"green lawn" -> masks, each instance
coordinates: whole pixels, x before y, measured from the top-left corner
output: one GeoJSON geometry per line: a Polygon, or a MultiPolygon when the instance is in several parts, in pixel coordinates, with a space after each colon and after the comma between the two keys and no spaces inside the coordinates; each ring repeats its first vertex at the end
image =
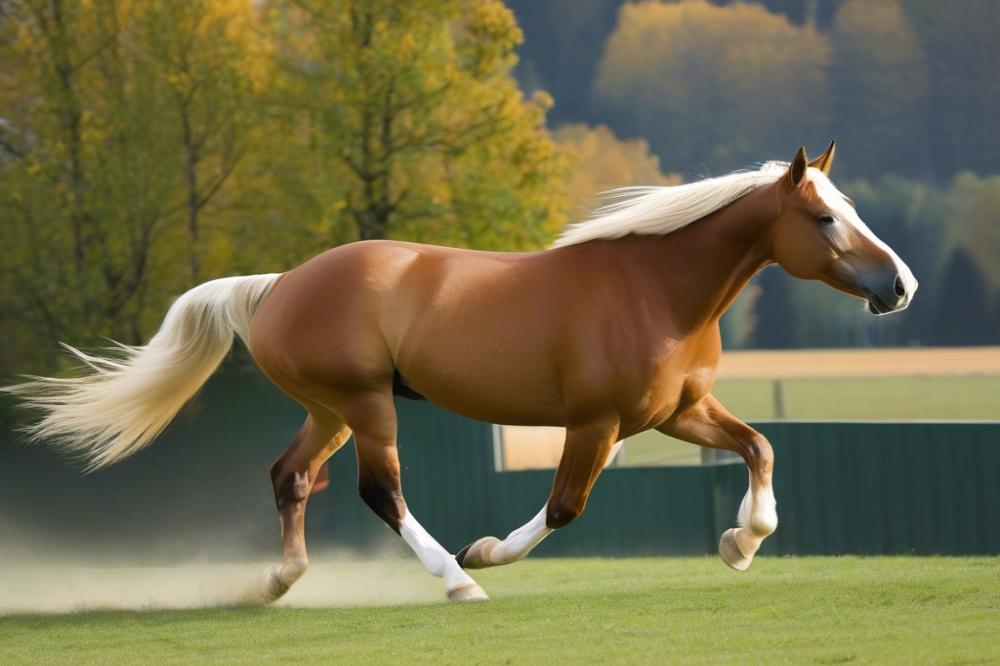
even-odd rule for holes
{"type": "MultiPolygon", "coordinates": [[[[796,378],[782,380],[786,418],[801,419],[859,419],[863,420],[912,419],[1000,419],[1000,376],[937,376],[833,378],[796,378]]],[[[731,379],[718,381],[714,394],[737,415],[747,420],[775,418],[773,379],[731,379]]]]}
{"type": "MultiPolygon", "coordinates": [[[[957,419],[1000,419],[1000,376],[925,376],[904,377],[798,378],[780,380],[786,419],[868,420],[957,419]]],[[[747,421],[776,419],[774,379],[720,379],[712,392],[734,414],[747,421]]],[[[668,464],[699,464],[700,448],[651,432],[627,440],[625,461],[629,465],[668,464]]]]}
{"type": "Polygon", "coordinates": [[[1000,661],[1000,558],[843,558],[760,558],[745,575],[729,571],[715,558],[532,560],[476,574],[479,581],[493,596],[491,603],[471,605],[428,604],[378,607],[225,609],[142,612],[109,612],[0,618],[0,663],[186,663],[205,660],[217,663],[287,662],[396,663],[845,663],[983,663],[1000,661]]]}

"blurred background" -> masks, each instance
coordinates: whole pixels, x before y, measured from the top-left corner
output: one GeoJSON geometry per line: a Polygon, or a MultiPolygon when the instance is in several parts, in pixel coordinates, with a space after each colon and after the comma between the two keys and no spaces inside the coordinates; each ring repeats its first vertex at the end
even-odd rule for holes
{"type": "Polygon", "coordinates": [[[802,142],[816,155],[832,137],[840,142],[834,178],[856,202],[864,220],[909,263],[923,286],[910,311],[882,319],[861,316],[858,302],[821,286],[789,280],[777,270],[765,271],[725,319],[725,344],[729,349],[850,346],[979,345],[1000,342],[1000,28],[1000,4],[991,0],[812,0],[629,2],[618,0],[424,0],[402,3],[385,0],[193,0],[180,3],[121,0],[4,0],[0,2],[0,286],[0,371],[52,370],[58,339],[93,345],[105,336],[136,344],[152,333],[169,299],[199,282],[222,275],[286,270],[329,246],[362,238],[394,238],[502,250],[543,249],[568,221],[582,218],[600,190],[628,184],[671,184],[789,157],[802,142]]]}
{"type": "MultiPolygon", "coordinates": [[[[496,250],[544,249],[567,223],[584,218],[601,190],[631,184],[670,185],[790,157],[801,143],[817,155],[833,137],[839,142],[832,178],[856,203],[861,216],[911,266],[922,287],[907,312],[872,318],[858,300],[767,268],[723,318],[725,355],[716,394],[745,420],[996,419],[999,413],[1000,281],[1000,3],[995,0],[705,0],[633,2],[618,0],[0,0],[0,372],[63,372],[57,342],[102,347],[105,337],[138,344],[154,332],[171,298],[212,277],[286,270],[330,246],[361,239],[391,238],[496,250]]],[[[238,348],[219,381],[192,404],[168,438],[188,448],[142,454],[102,477],[188,501],[185,514],[209,511],[205,485],[264,468],[298,427],[298,410],[266,386],[238,348]],[[208,447],[238,444],[249,452],[223,478],[208,447]],[[252,405],[254,417],[229,433],[217,418],[244,413],[252,405]],[[182,461],[183,486],[160,486],[182,461]]],[[[69,488],[103,506],[116,501],[44,454],[6,446],[6,506],[32,511],[33,478],[49,477],[47,494],[69,488]]],[[[561,432],[480,432],[497,470],[552,466],[561,451],[561,432]]],[[[616,465],[710,464],[698,448],[654,437],[629,442],[616,465]]],[[[274,539],[265,475],[262,470],[245,491],[261,497],[267,543],[274,539]]],[[[86,519],[53,506],[44,520],[93,527],[86,519]]],[[[940,429],[913,435],[925,444],[965,437],[940,429]]],[[[16,415],[5,406],[1,431],[10,442],[16,415]]],[[[428,426],[411,438],[435,442],[444,426],[428,426]]],[[[227,513],[217,504],[202,528],[211,531],[227,513]]],[[[145,504],[132,507],[134,527],[151,518],[145,504]]],[[[838,430],[823,441],[856,438],[855,431],[838,430]]],[[[954,477],[960,486],[979,462],[954,477]]]]}

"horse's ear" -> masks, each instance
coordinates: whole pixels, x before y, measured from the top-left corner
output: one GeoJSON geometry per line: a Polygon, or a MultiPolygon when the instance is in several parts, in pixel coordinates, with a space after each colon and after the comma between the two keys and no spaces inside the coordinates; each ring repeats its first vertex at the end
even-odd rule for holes
{"type": "Polygon", "coordinates": [[[815,159],[809,162],[808,166],[817,168],[829,175],[836,149],[836,144],[834,140],[832,140],[825,152],[815,159]]]}
{"type": "Polygon", "coordinates": [[[797,188],[803,181],[808,163],[805,146],[800,146],[793,159],[785,176],[787,186],[791,189],[797,188]]]}

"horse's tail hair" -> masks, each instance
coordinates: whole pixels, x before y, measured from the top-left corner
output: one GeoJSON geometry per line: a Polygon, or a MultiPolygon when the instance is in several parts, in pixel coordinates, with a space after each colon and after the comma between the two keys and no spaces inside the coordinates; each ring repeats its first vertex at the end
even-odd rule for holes
{"type": "Polygon", "coordinates": [[[266,274],[251,276],[222,278],[204,283],[186,292],[171,305],[158,332],[143,346],[115,344],[109,356],[95,356],[64,344],[66,349],[90,368],[86,374],[71,378],[26,377],[26,382],[0,389],[22,398],[26,406],[40,410],[43,416],[25,429],[34,441],[51,441],[69,454],[83,459],[89,472],[119,461],[145,447],[162,432],[183,406],[200,388],[223,360],[232,345],[234,332],[247,342],[254,311],[280,275],[266,274]]]}

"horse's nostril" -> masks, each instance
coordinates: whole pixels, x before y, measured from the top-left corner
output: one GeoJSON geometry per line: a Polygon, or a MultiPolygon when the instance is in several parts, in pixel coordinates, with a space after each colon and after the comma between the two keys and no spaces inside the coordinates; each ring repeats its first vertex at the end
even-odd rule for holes
{"type": "Polygon", "coordinates": [[[897,296],[902,297],[906,294],[901,278],[897,274],[894,284],[894,291],[897,296]]]}

